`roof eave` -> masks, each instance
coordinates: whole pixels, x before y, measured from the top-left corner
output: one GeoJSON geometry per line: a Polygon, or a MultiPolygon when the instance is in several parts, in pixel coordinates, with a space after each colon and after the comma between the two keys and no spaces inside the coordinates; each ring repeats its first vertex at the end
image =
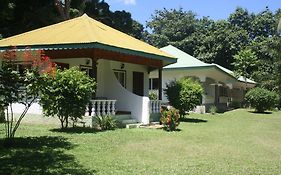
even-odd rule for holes
{"type": "MultiPolygon", "coordinates": [[[[105,44],[96,42],[92,42],[94,43],[76,43],[56,44],[51,44],[33,45],[29,46],[23,45],[18,45],[16,46],[17,50],[24,51],[27,47],[31,49],[32,50],[55,50],[74,49],[87,49],[92,48],[103,49],[115,52],[118,52],[126,54],[139,56],[153,59],[160,60],[167,63],[163,66],[165,66],[169,64],[175,63],[177,62],[177,58],[171,56],[171,57],[149,53],[141,51],[133,50],[125,48],[118,47],[105,44]]],[[[4,52],[12,46],[0,46],[0,52],[4,52]]]]}

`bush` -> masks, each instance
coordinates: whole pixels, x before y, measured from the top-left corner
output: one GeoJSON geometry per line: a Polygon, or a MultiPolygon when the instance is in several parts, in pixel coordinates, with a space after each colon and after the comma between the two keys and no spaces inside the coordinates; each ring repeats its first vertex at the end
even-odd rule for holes
{"type": "Polygon", "coordinates": [[[216,106],[212,105],[213,106],[210,106],[209,112],[213,115],[215,115],[216,114],[218,110],[216,106]]]}
{"type": "Polygon", "coordinates": [[[152,100],[157,100],[158,98],[157,94],[155,93],[157,92],[151,92],[153,91],[149,92],[149,99],[152,100]]]}
{"type": "Polygon", "coordinates": [[[254,107],[256,111],[261,113],[274,107],[277,105],[279,98],[277,93],[263,88],[255,88],[246,93],[245,98],[246,102],[250,104],[252,108],[253,107],[254,107]]]}
{"type": "Polygon", "coordinates": [[[117,126],[116,120],[111,117],[113,116],[106,115],[104,116],[98,116],[94,119],[96,119],[96,123],[101,130],[114,130],[117,126]]]}
{"type": "Polygon", "coordinates": [[[166,86],[168,88],[164,89],[164,91],[167,96],[169,101],[171,105],[177,109],[179,109],[179,111],[181,115],[185,115],[185,112],[187,112],[195,108],[196,106],[201,104],[202,95],[203,93],[203,89],[200,83],[189,78],[182,78],[182,79],[169,82],[166,86]]]}
{"type": "Polygon", "coordinates": [[[95,91],[96,84],[93,79],[88,76],[83,72],[79,71],[76,67],[74,67],[67,70],[62,71],[58,69],[54,77],[45,77],[45,85],[41,90],[42,92],[40,96],[41,98],[40,102],[43,108],[43,111],[46,116],[57,116],[61,122],[61,128],[67,128],[69,119],[76,120],[81,117],[85,115],[86,108],[89,103],[92,96],[95,91]]]}
{"type": "Polygon", "coordinates": [[[175,131],[179,124],[180,124],[179,120],[180,116],[179,111],[174,108],[170,108],[172,109],[165,109],[161,111],[161,116],[160,120],[163,125],[164,125],[164,129],[168,131],[175,131]]]}

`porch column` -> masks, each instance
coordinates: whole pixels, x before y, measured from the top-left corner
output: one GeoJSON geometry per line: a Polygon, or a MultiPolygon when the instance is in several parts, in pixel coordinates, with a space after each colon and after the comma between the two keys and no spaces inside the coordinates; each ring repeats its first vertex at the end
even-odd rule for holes
{"type": "MultiPolygon", "coordinates": [[[[92,60],[92,72],[90,73],[90,77],[95,79],[96,84],[97,82],[97,60],[93,58],[91,58],[92,60]]],[[[94,99],[96,96],[96,92],[93,96],[94,99]]]]}
{"type": "MultiPolygon", "coordinates": [[[[92,66],[91,65],[92,69],[92,70],[89,74],[91,75],[89,75],[90,77],[95,79],[95,82],[97,82],[97,60],[93,58],[91,58],[92,66]]],[[[93,105],[92,103],[91,101],[88,107],[89,116],[92,116],[92,112],[95,111],[95,104],[96,106],[95,102],[93,105]]],[[[95,93],[92,94],[92,99],[95,99],[96,95],[96,90],[95,93]]]]}
{"type": "Polygon", "coordinates": [[[219,89],[218,86],[219,88],[218,84],[215,84],[215,106],[217,106],[219,102],[219,89]]]}
{"type": "Polygon", "coordinates": [[[163,92],[162,87],[162,68],[159,68],[158,71],[158,75],[159,79],[158,84],[158,100],[162,100],[162,90],[163,92]]]}
{"type": "Polygon", "coordinates": [[[96,83],[97,81],[97,60],[93,58],[92,59],[92,70],[94,70],[90,73],[90,77],[95,79],[96,83]]]}

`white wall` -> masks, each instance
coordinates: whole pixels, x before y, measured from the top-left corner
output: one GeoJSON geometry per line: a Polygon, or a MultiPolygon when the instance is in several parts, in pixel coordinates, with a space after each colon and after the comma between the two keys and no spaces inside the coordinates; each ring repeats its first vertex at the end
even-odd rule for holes
{"type": "MultiPolygon", "coordinates": [[[[104,83],[109,79],[109,75],[105,69],[105,66],[108,66],[108,62],[111,69],[113,69],[122,70],[126,71],[126,89],[130,91],[131,93],[133,90],[133,73],[134,71],[139,72],[143,72],[144,74],[144,96],[148,96],[149,88],[149,79],[148,68],[147,66],[134,64],[115,61],[105,60],[100,58],[97,62],[97,80],[98,84],[97,89],[97,96],[100,97],[105,97],[107,89],[108,90],[104,83]],[[122,69],[121,68],[121,64],[124,64],[124,68],[122,69]]],[[[73,58],[71,59],[54,59],[55,62],[67,63],[71,66],[69,67],[77,66],[92,66],[91,59],[87,58],[73,58]],[[86,64],[87,60],[89,60],[89,64],[87,65],[86,64]]]]}
{"type": "Polygon", "coordinates": [[[105,71],[107,76],[106,75],[106,80],[103,81],[103,85],[107,90],[102,93],[104,93],[103,95],[110,99],[114,99],[117,100],[116,105],[117,110],[124,111],[130,111],[133,118],[142,123],[147,124],[149,123],[149,98],[147,97],[142,97],[134,94],[128,90],[121,86],[121,85],[115,77],[115,76],[112,70],[111,63],[106,61],[102,63],[103,72],[104,71],[105,71]]]}
{"type": "MultiPolygon", "coordinates": [[[[112,99],[117,100],[116,105],[117,110],[124,111],[130,111],[132,115],[137,121],[145,124],[149,123],[149,97],[141,97],[132,93],[133,87],[133,71],[142,72],[144,73],[144,95],[148,96],[149,87],[148,70],[147,66],[124,63],[124,69],[122,69],[126,71],[126,85],[127,89],[123,88],[122,86],[116,78],[114,74],[113,69],[120,69],[122,62],[113,61],[101,59],[97,61],[97,97],[104,97],[108,99],[112,99]]],[[[77,66],[92,66],[91,59],[87,58],[74,58],[70,59],[55,59],[52,61],[63,63],[67,63],[70,67],[77,66]]],[[[38,103],[32,105],[28,113],[35,114],[42,114],[42,109],[38,103]]],[[[23,110],[23,106],[19,104],[13,104],[16,113],[21,113],[23,110]]]]}
{"type": "MultiPolygon", "coordinates": [[[[214,103],[215,99],[215,88],[214,83],[222,81],[226,83],[228,83],[234,80],[229,80],[229,76],[227,76],[220,72],[214,69],[202,70],[198,69],[188,70],[177,69],[179,70],[172,69],[174,70],[163,70],[162,75],[162,88],[165,89],[166,87],[166,83],[167,83],[176,79],[179,79],[185,77],[197,77],[201,82],[204,89],[204,93],[203,98],[202,100],[203,104],[209,104],[214,103]]],[[[152,71],[149,76],[151,78],[158,78],[158,71],[152,71]]],[[[163,90],[163,100],[161,100],[165,103],[169,101],[168,100],[163,90]]]]}

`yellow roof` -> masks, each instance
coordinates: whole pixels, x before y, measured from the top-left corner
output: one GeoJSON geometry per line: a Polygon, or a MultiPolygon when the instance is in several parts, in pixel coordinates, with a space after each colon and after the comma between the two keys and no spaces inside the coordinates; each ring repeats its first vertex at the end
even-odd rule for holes
{"type": "Polygon", "coordinates": [[[0,41],[0,51],[9,46],[23,46],[21,47],[28,46],[38,48],[42,48],[46,47],[50,49],[52,45],[56,45],[58,49],[63,45],[78,45],[82,46],[84,45],[88,45],[87,47],[93,46],[94,44],[98,44],[115,48],[120,49],[145,53],[146,54],[151,54],[162,57],[168,58],[169,60],[168,62],[174,62],[169,59],[174,57],[164,52],[159,49],[119,31],[112,28],[87,16],[85,13],[83,16],[38,29],[28,32],[7,38],[0,41]]]}

